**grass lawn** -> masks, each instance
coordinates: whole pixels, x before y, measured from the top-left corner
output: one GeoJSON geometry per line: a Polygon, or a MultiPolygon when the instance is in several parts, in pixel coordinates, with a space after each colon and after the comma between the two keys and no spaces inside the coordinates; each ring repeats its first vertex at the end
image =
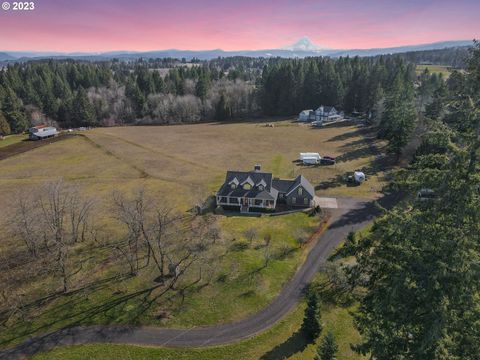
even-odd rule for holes
{"type": "Polygon", "coordinates": [[[354,306],[344,307],[328,304],[322,304],[322,320],[324,327],[322,334],[315,344],[308,344],[299,330],[302,324],[305,305],[302,303],[292,312],[266,332],[252,338],[234,344],[207,348],[185,349],[146,347],[130,345],[96,344],[65,347],[59,348],[52,351],[34,356],[34,360],[53,359],[119,359],[178,359],[191,360],[214,359],[260,359],[269,360],[284,359],[309,360],[313,359],[314,353],[323,336],[331,329],[334,333],[339,349],[337,360],[358,359],[364,358],[350,350],[350,345],[360,342],[360,336],[353,326],[351,312],[355,310],[354,306]]]}
{"type": "Polygon", "coordinates": [[[3,147],[17,143],[28,138],[28,136],[24,134],[19,134],[21,135],[11,135],[7,136],[2,140],[0,140],[0,148],[3,147]]]}
{"type": "Polygon", "coordinates": [[[452,71],[450,66],[423,64],[418,64],[420,65],[416,65],[416,74],[419,75],[426,69],[428,69],[430,73],[433,73],[442,74],[443,78],[446,79],[450,76],[451,71],[452,71]]]}
{"type": "MultiPolygon", "coordinates": [[[[76,137],[47,145],[0,161],[0,191],[5,195],[0,205],[0,219],[8,218],[17,192],[38,191],[45,182],[62,178],[79,186],[84,194],[97,200],[97,217],[104,235],[111,238],[122,235],[110,218],[109,203],[113,190],[128,192],[142,186],[155,198],[180,211],[188,210],[199,200],[215,192],[222,182],[227,169],[249,170],[258,162],[275,176],[291,178],[303,173],[316,188],[318,195],[339,196],[377,197],[384,182],[375,147],[381,148],[382,144],[373,138],[368,129],[347,125],[315,129],[287,120],[276,122],[274,128],[255,122],[201,124],[174,126],[100,128],[84,133],[85,137],[76,137]],[[300,167],[294,161],[302,151],[314,151],[338,157],[337,166],[300,167]],[[370,179],[359,187],[348,187],[338,179],[343,173],[363,168],[370,179]]],[[[29,309],[22,320],[15,318],[0,333],[0,348],[12,345],[27,337],[73,324],[145,324],[177,327],[214,324],[242,318],[262,308],[276,296],[285,282],[291,277],[308,253],[308,246],[300,249],[296,241],[300,233],[309,235],[319,226],[320,218],[299,214],[274,217],[214,217],[222,232],[222,238],[211,251],[216,260],[210,270],[212,278],[208,286],[194,286],[187,291],[183,302],[177,295],[147,303],[139,296],[130,296],[151,286],[156,273],[146,271],[135,277],[111,278],[126,269],[116,263],[115,255],[103,248],[77,248],[79,257],[87,250],[92,259],[73,280],[81,290],[66,296],[54,297],[29,309]],[[263,236],[271,233],[271,259],[265,268],[263,236]],[[244,231],[254,227],[258,234],[251,244],[245,237],[244,231]]],[[[59,283],[48,276],[34,274],[16,290],[37,298],[58,288],[59,283]]],[[[0,250],[7,256],[19,247],[15,240],[0,233],[0,250]]],[[[7,273],[1,272],[0,282],[6,280],[7,273]]]]}

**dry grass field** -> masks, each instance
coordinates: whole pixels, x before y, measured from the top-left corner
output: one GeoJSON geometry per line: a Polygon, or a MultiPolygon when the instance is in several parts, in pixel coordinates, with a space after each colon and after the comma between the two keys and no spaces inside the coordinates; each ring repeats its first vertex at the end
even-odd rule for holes
{"type": "Polygon", "coordinates": [[[374,139],[367,129],[354,126],[334,126],[316,129],[286,120],[275,123],[275,128],[267,127],[262,123],[249,122],[220,124],[216,123],[175,126],[99,128],[85,133],[80,137],[54,144],[2,161],[0,168],[0,187],[6,195],[19,186],[36,186],[46,181],[61,178],[77,182],[89,194],[99,197],[109,193],[113,189],[132,189],[141,185],[172,202],[175,207],[185,210],[193,206],[195,202],[214,192],[221,185],[227,169],[249,170],[258,162],[264,170],[273,172],[274,176],[292,178],[303,173],[316,188],[318,195],[349,196],[375,198],[383,185],[383,174],[376,158],[374,146],[381,150],[381,144],[374,139]],[[309,151],[337,157],[337,164],[333,166],[301,166],[294,162],[298,157],[298,153],[309,151]],[[336,178],[354,169],[364,169],[369,177],[367,182],[357,187],[349,187],[336,178]]]}
{"type": "Polygon", "coordinates": [[[450,66],[435,65],[427,64],[416,65],[416,74],[419,75],[426,69],[431,73],[443,74],[442,75],[445,80],[446,79],[451,75],[452,69],[450,66]]]}
{"type": "MultiPolygon", "coordinates": [[[[256,162],[276,176],[291,178],[303,173],[315,187],[318,195],[377,198],[384,183],[383,159],[380,155],[383,144],[377,141],[368,128],[346,125],[313,129],[306,125],[284,120],[276,122],[273,128],[259,122],[220,123],[153,127],[129,127],[101,128],[0,161],[0,190],[3,195],[0,204],[0,219],[8,218],[17,193],[40,189],[44,183],[62,178],[66,181],[78,185],[87,196],[97,199],[98,222],[108,236],[118,236],[118,229],[112,224],[108,205],[114,190],[129,193],[142,186],[156,199],[179,211],[185,211],[215,191],[221,185],[227,169],[250,170],[256,162]],[[296,164],[298,153],[307,151],[338,157],[337,165],[307,167],[296,164]],[[346,172],[362,168],[370,179],[360,186],[350,187],[338,179],[346,172]]],[[[212,324],[241,318],[262,308],[276,296],[285,282],[292,276],[307,254],[309,246],[301,248],[296,241],[299,231],[309,235],[319,226],[320,219],[300,213],[285,216],[256,218],[214,216],[222,231],[222,241],[212,250],[220,254],[215,276],[218,280],[205,287],[193,288],[181,302],[175,297],[160,301],[147,309],[142,306],[141,300],[133,297],[112,307],[104,305],[126,294],[140,290],[153,281],[153,275],[148,273],[124,280],[104,283],[100,286],[46,302],[35,308],[21,321],[10,323],[6,329],[0,331],[0,347],[9,346],[29,336],[73,324],[97,324],[116,323],[139,324],[160,324],[164,326],[191,326],[212,324]],[[267,233],[272,236],[272,253],[276,254],[267,267],[263,267],[262,237],[267,233]],[[246,242],[244,231],[252,227],[258,230],[258,237],[246,249],[232,250],[232,242],[246,242]],[[158,317],[159,310],[166,311],[167,316],[158,317]]],[[[97,266],[93,263],[76,277],[80,285],[96,279],[108,277],[118,272],[118,267],[108,267],[109,254],[100,253],[94,255],[108,259],[97,266]]],[[[33,279],[20,290],[30,295],[60,285],[49,278],[33,279]]],[[[0,249],[6,256],[18,246],[13,239],[3,236],[0,240],[0,249]]]]}

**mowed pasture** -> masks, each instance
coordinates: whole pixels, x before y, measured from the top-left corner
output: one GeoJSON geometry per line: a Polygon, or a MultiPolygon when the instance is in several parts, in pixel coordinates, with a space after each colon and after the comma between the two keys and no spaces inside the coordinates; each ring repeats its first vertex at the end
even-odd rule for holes
{"type": "MultiPolygon", "coordinates": [[[[228,169],[249,170],[257,163],[275,176],[291,178],[303,173],[317,189],[317,195],[377,198],[384,182],[380,154],[382,147],[368,128],[346,125],[313,129],[307,125],[286,120],[275,122],[275,127],[267,127],[261,122],[218,123],[153,127],[130,127],[100,128],[0,161],[0,190],[4,195],[0,204],[0,218],[8,219],[18,192],[41,191],[43,183],[60,179],[76,184],[86,196],[97,199],[96,219],[105,237],[121,236],[122,229],[112,221],[110,205],[113,191],[129,193],[143,187],[152,198],[183,213],[217,190],[228,169]],[[313,151],[338,157],[336,166],[303,166],[295,162],[299,152],[313,151]],[[339,180],[343,173],[364,168],[370,179],[360,186],[348,186],[339,180]]],[[[311,245],[298,246],[298,236],[309,236],[319,227],[322,219],[300,213],[283,216],[254,218],[235,216],[230,217],[214,216],[222,232],[222,239],[210,250],[217,254],[218,263],[213,264],[212,281],[206,286],[193,286],[181,297],[170,296],[145,304],[144,299],[128,295],[142,290],[154,281],[155,274],[146,272],[134,277],[115,278],[125,269],[112,255],[98,248],[92,256],[101,261],[90,261],[73,281],[81,290],[65,296],[55,296],[32,307],[18,319],[12,319],[0,333],[0,347],[12,345],[29,336],[74,324],[146,324],[181,327],[208,325],[242,318],[266,306],[279,292],[283,285],[293,275],[305,258],[311,245]],[[271,236],[271,259],[265,267],[263,239],[267,234],[271,236]],[[253,227],[257,232],[255,239],[248,241],[244,233],[253,227]]],[[[44,295],[46,289],[53,291],[59,287],[58,281],[40,274],[19,285],[19,291],[27,295],[44,295]]],[[[7,257],[22,245],[2,233],[0,250],[7,257]]],[[[75,254],[82,257],[90,248],[81,245],[75,254]]]]}

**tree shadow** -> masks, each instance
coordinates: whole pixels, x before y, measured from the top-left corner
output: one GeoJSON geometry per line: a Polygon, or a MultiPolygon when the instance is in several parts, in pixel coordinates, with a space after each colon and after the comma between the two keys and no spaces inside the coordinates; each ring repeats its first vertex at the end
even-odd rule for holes
{"type": "Polygon", "coordinates": [[[261,356],[260,360],[272,360],[285,359],[290,357],[295,354],[304,350],[310,342],[307,339],[302,329],[299,329],[283,343],[276,346],[272,349],[266,353],[261,356]]]}
{"type": "Polygon", "coordinates": [[[351,138],[356,137],[363,135],[364,136],[368,134],[371,130],[367,128],[358,128],[358,129],[341,134],[335,136],[325,141],[328,142],[337,142],[347,140],[351,138]]]}

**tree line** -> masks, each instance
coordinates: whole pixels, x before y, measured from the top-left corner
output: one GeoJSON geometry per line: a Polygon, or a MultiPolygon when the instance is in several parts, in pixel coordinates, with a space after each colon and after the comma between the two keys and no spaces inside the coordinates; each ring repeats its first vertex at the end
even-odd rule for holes
{"type": "Polygon", "coordinates": [[[138,60],[133,62],[120,62],[116,61],[102,62],[52,61],[35,61],[11,65],[0,71],[0,131],[5,134],[22,132],[32,125],[47,121],[54,123],[63,128],[86,126],[106,126],[120,124],[191,122],[207,119],[223,119],[245,116],[256,110],[253,85],[250,80],[250,70],[243,70],[241,66],[229,70],[229,65],[220,66],[215,63],[173,65],[171,62],[138,60]]]}
{"type": "MultiPolygon", "coordinates": [[[[363,58],[355,57],[334,59],[323,57],[300,59],[232,57],[186,63],[173,59],[159,59],[124,61],[117,60],[94,62],[67,60],[32,61],[10,65],[0,70],[0,133],[5,134],[22,132],[32,125],[49,122],[63,128],[86,126],[106,126],[130,124],[154,124],[192,122],[204,120],[225,120],[244,117],[262,113],[266,115],[294,115],[305,109],[313,109],[322,104],[336,107],[348,113],[361,113],[378,122],[389,96],[396,92],[407,92],[406,102],[416,101],[419,93],[413,86],[418,79],[415,73],[415,64],[405,54],[363,58]]],[[[419,80],[421,84],[429,82],[436,75],[430,74],[419,80]]],[[[390,134],[389,130],[383,132],[382,136],[390,134]]],[[[391,111],[386,118],[393,118],[391,111]]],[[[413,59],[419,62],[420,55],[413,59]]]]}
{"type": "Polygon", "coordinates": [[[423,123],[419,136],[420,141],[409,166],[396,174],[392,189],[406,194],[404,200],[377,220],[367,236],[348,236],[344,253],[355,257],[356,263],[345,268],[351,286],[359,290],[359,309],[355,316],[355,323],[363,338],[363,342],[355,347],[358,352],[376,359],[478,359],[480,355],[479,295],[480,261],[480,128],[480,44],[476,43],[470,54],[466,73],[453,73],[447,82],[439,85],[422,111],[423,123]],[[428,190],[429,198],[423,198],[415,194],[428,190]]]}

